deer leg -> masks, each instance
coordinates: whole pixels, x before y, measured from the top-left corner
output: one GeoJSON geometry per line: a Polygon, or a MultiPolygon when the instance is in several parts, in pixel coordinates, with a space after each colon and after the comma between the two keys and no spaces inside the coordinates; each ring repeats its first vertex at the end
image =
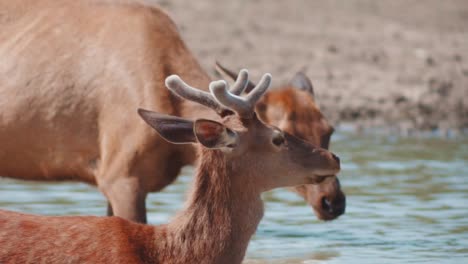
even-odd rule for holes
{"type": "Polygon", "coordinates": [[[126,177],[124,178],[114,179],[113,183],[104,185],[101,189],[107,197],[109,202],[108,209],[108,216],[111,212],[114,215],[133,221],[142,223],[146,223],[146,210],[145,201],[147,193],[140,186],[138,178],[132,177],[126,177]]]}

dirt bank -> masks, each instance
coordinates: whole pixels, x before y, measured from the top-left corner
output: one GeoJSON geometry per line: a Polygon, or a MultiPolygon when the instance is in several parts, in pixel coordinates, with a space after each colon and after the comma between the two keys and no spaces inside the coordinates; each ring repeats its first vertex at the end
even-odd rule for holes
{"type": "Polygon", "coordinates": [[[313,81],[318,100],[325,114],[335,124],[346,122],[367,126],[385,126],[400,129],[454,129],[468,128],[468,2],[464,0],[455,1],[445,0],[416,1],[412,0],[384,1],[362,0],[338,1],[314,1],[304,0],[270,1],[266,0],[220,1],[209,0],[197,1],[148,0],[163,6],[168,11],[179,26],[185,40],[207,70],[211,72],[215,59],[234,69],[249,68],[256,79],[265,71],[272,72],[276,85],[286,81],[297,71],[304,67],[307,74],[313,81]]]}

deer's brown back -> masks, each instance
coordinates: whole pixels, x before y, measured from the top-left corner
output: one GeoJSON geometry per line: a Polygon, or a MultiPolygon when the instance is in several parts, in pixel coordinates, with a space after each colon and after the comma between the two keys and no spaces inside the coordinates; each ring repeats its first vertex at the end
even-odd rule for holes
{"type": "Polygon", "coordinates": [[[99,263],[141,263],[152,257],[147,246],[154,245],[154,227],[138,224],[116,217],[49,217],[30,215],[0,210],[0,258],[0,263],[84,263],[88,262],[99,263]],[[9,237],[22,237],[21,243],[11,243],[9,237]]]}
{"type": "Polygon", "coordinates": [[[142,106],[173,115],[177,109],[163,82],[167,74],[176,73],[190,77],[205,76],[181,40],[172,21],[159,9],[136,4],[114,3],[107,1],[35,1],[23,0],[15,1],[1,0],[0,5],[0,56],[2,63],[0,70],[0,141],[2,145],[0,152],[0,175],[26,179],[45,180],[75,179],[95,183],[95,176],[107,158],[126,146],[142,146],[152,148],[158,145],[156,135],[140,121],[135,113],[137,108],[142,106]]]}

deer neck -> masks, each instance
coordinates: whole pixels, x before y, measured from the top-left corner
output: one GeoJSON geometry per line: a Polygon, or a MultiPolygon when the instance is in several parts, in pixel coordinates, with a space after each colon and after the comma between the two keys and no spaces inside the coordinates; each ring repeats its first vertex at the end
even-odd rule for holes
{"type": "Polygon", "coordinates": [[[259,192],[255,190],[253,184],[236,182],[233,177],[228,176],[234,171],[232,164],[226,164],[223,154],[219,151],[211,151],[203,150],[201,156],[201,163],[198,169],[194,187],[185,210],[180,213],[173,222],[167,225],[168,245],[177,258],[184,256],[187,262],[196,263],[241,263],[251,237],[254,233],[263,215],[263,204],[259,192]]]}

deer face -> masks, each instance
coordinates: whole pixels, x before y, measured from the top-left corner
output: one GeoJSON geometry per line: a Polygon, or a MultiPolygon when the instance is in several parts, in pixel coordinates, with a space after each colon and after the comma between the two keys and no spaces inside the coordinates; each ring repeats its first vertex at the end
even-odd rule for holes
{"type": "Polygon", "coordinates": [[[223,117],[221,122],[203,119],[192,121],[160,114],[144,110],[139,110],[140,115],[149,124],[167,141],[178,144],[183,143],[199,143],[206,149],[222,151],[227,163],[237,177],[243,177],[253,183],[259,191],[264,191],[274,188],[321,182],[324,178],[337,173],[340,168],[339,159],[332,153],[324,149],[316,147],[277,128],[267,125],[258,119],[254,111],[255,105],[269,86],[271,77],[267,74],[262,79],[256,87],[244,98],[239,96],[245,88],[247,81],[247,71],[241,71],[235,85],[228,91],[226,82],[222,81],[212,82],[210,86],[211,93],[204,92],[191,87],[184,83],[177,77],[171,76],[165,81],[168,88],[184,98],[189,99],[210,107],[216,111],[223,117]]]}
{"type": "Polygon", "coordinates": [[[294,186],[305,184],[310,184],[315,185],[331,175],[336,174],[339,170],[339,159],[332,153],[324,149],[315,146],[275,127],[267,125],[255,117],[252,120],[242,122],[244,126],[242,130],[236,132],[239,138],[237,148],[234,148],[227,153],[227,156],[234,165],[242,170],[241,175],[245,175],[248,177],[255,177],[254,181],[264,191],[279,187],[294,186]]]}

